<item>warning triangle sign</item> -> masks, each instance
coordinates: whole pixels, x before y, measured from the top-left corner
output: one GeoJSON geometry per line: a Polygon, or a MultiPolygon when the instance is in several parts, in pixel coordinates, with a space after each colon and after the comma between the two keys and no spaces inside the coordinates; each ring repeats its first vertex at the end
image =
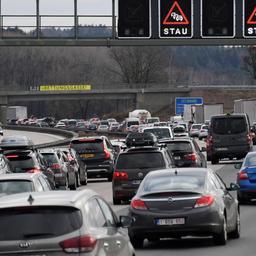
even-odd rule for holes
{"type": "Polygon", "coordinates": [[[187,18],[182,9],[177,1],[176,0],[170,9],[163,22],[163,25],[189,25],[189,22],[187,18]]]}
{"type": "Polygon", "coordinates": [[[247,22],[248,25],[256,25],[256,7],[255,7],[247,22]]]}

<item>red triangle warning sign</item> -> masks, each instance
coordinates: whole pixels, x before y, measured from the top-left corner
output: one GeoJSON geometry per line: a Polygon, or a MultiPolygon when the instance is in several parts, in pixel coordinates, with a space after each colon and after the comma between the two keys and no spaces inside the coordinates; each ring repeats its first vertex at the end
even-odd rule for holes
{"type": "Polygon", "coordinates": [[[255,7],[247,22],[248,25],[256,25],[256,7],[255,7]]]}
{"type": "Polygon", "coordinates": [[[163,25],[189,25],[189,22],[186,16],[180,6],[178,2],[176,0],[170,9],[163,22],[163,25]]]}

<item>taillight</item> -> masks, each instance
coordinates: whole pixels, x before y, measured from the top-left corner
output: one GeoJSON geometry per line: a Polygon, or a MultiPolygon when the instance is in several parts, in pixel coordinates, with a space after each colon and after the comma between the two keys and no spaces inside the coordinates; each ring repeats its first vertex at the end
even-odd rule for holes
{"type": "Polygon", "coordinates": [[[86,236],[82,236],[73,238],[66,240],[63,241],[59,243],[62,249],[67,253],[76,253],[85,252],[89,252],[93,251],[96,245],[97,241],[94,237],[88,235],[86,236]]]}
{"type": "Polygon", "coordinates": [[[185,154],[185,158],[186,160],[195,161],[197,160],[197,157],[195,153],[190,154],[186,155],[185,154]]]}
{"type": "Polygon", "coordinates": [[[34,168],[30,169],[27,169],[26,172],[29,173],[40,173],[41,171],[41,169],[39,168],[34,168]]]}
{"type": "Polygon", "coordinates": [[[140,210],[148,210],[147,206],[146,206],[145,202],[139,199],[135,199],[131,201],[131,206],[133,209],[140,210]]]}
{"type": "Polygon", "coordinates": [[[116,180],[127,180],[128,178],[128,174],[126,172],[122,172],[116,171],[113,173],[113,179],[116,180]]]}
{"type": "Polygon", "coordinates": [[[104,147],[105,160],[106,160],[110,159],[111,155],[109,151],[105,148],[104,147]]]}
{"type": "Polygon", "coordinates": [[[248,177],[247,173],[243,171],[239,171],[237,176],[238,178],[238,180],[247,180],[248,178],[248,177]]]}
{"type": "Polygon", "coordinates": [[[52,169],[61,169],[61,165],[57,163],[55,164],[53,164],[49,167],[52,169]]]}
{"type": "Polygon", "coordinates": [[[14,158],[18,158],[20,156],[16,155],[7,155],[6,157],[9,159],[14,158]]]}
{"type": "Polygon", "coordinates": [[[195,204],[194,208],[197,208],[209,206],[214,202],[214,197],[210,195],[205,195],[207,196],[202,196],[201,198],[197,199],[195,204]]]}

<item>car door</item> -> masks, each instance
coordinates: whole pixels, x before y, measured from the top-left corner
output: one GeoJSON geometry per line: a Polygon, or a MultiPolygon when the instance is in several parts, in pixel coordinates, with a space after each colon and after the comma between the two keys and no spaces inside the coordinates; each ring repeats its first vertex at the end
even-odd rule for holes
{"type": "Polygon", "coordinates": [[[198,164],[203,167],[207,167],[207,163],[205,159],[205,157],[201,151],[200,147],[199,146],[196,141],[193,141],[193,144],[197,155],[200,163],[198,164]]]}

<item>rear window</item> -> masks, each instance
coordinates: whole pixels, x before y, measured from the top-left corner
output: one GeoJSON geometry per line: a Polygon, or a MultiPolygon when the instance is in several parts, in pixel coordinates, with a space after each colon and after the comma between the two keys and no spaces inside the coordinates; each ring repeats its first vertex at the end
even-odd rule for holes
{"type": "Polygon", "coordinates": [[[119,155],[116,168],[119,169],[123,169],[150,168],[161,168],[165,166],[165,163],[162,154],[159,152],[148,152],[146,153],[137,153],[125,154],[119,155]]]}
{"type": "Polygon", "coordinates": [[[173,130],[173,132],[178,133],[184,133],[185,132],[185,128],[183,127],[174,127],[173,130]]]}
{"type": "Polygon", "coordinates": [[[151,177],[146,180],[144,184],[143,191],[147,193],[149,192],[169,190],[185,190],[189,189],[190,190],[194,190],[198,191],[203,189],[205,182],[205,177],[203,176],[180,176],[176,175],[178,176],[171,176],[151,177]]]}
{"type": "Polygon", "coordinates": [[[201,129],[201,125],[192,125],[191,129],[197,129],[197,130],[201,129]]]}
{"type": "Polygon", "coordinates": [[[0,194],[8,194],[6,195],[13,194],[26,192],[30,192],[34,191],[32,182],[27,180],[0,180],[0,194]]]}
{"type": "Polygon", "coordinates": [[[78,209],[70,207],[27,207],[23,208],[0,209],[0,241],[24,240],[35,239],[43,239],[55,237],[70,233],[79,229],[82,225],[82,217],[81,213],[78,209]]]}
{"type": "Polygon", "coordinates": [[[48,165],[51,165],[59,162],[57,156],[53,153],[42,153],[42,154],[48,165]]]}
{"type": "Polygon", "coordinates": [[[13,172],[17,173],[19,172],[23,172],[23,170],[28,169],[35,168],[33,167],[39,166],[37,160],[30,156],[25,156],[11,157],[11,158],[7,156],[7,157],[10,162],[10,164],[13,170],[13,172]]]}
{"type": "Polygon", "coordinates": [[[127,122],[127,127],[129,127],[133,125],[139,125],[139,122],[137,121],[131,121],[127,122]]]}
{"type": "Polygon", "coordinates": [[[75,141],[71,143],[71,147],[78,151],[89,152],[103,152],[103,146],[102,141],[75,141]]]}
{"type": "Polygon", "coordinates": [[[246,121],[244,117],[229,117],[227,118],[214,118],[212,121],[212,129],[213,133],[218,134],[224,135],[225,134],[236,134],[243,133],[247,131],[246,121]]]}
{"type": "Polygon", "coordinates": [[[172,143],[168,143],[167,146],[168,150],[172,152],[182,152],[191,153],[193,151],[192,148],[191,143],[187,142],[170,142],[172,143]]]}
{"type": "Polygon", "coordinates": [[[145,129],[144,132],[146,132],[153,133],[158,139],[165,138],[170,138],[171,136],[170,132],[168,128],[163,128],[157,129],[151,128],[153,129],[145,129]]]}

